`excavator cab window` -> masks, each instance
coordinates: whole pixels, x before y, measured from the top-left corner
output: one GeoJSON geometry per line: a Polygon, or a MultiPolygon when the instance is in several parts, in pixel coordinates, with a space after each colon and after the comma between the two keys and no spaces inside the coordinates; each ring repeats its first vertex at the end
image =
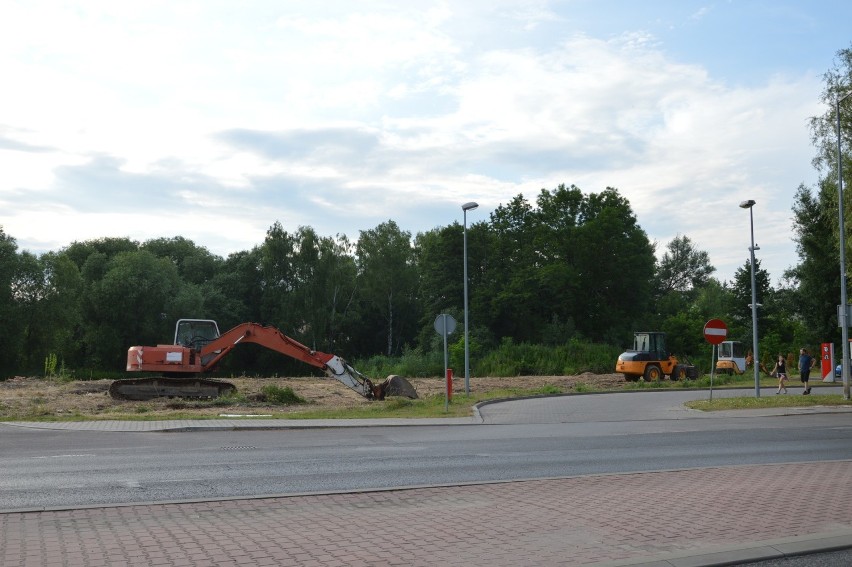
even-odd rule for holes
{"type": "Polygon", "coordinates": [[[176,325],[175,340],[174,344],[189,347],[199,351],[205,345],[219,337],[220,335],[216,322],[211,320],[180,319],[176,325]]]}

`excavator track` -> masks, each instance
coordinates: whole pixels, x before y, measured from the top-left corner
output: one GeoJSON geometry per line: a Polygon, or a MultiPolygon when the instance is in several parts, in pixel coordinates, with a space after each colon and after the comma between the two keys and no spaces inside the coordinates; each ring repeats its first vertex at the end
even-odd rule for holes
{"type": "Polygon", "coordinates": [[[113,399],[136,400],[141,401],[164,397],[173,398],[199,398],[206,399],[215,398],[235,392],[236,388],[232,383],[215,380],[192,377],[188,378],[152,377],[136,379],[122,379],[114,381],[109,388],[109,394],[113,399]]]}

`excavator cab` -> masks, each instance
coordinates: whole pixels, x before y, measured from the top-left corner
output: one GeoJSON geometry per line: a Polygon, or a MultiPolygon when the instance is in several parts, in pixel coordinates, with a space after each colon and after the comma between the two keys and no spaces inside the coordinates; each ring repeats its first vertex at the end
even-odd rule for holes
{"type": "Polygon", "coordinates": [[[207,344],[219,337],[220,333],[216,321],[212,320],[192,319],[181,319],[176,322],[174,344],[187,347],[197,351],[207,344]]]}

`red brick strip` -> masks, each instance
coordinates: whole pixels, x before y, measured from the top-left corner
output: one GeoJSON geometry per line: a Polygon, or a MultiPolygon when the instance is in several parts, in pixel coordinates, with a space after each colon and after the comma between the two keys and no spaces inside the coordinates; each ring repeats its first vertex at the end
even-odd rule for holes
{"type": "Polygon", "coordinates": [[[720,548],[813,534],[852,533],[852,461],[733,467],[584,477],[448,487],[175,504],[143,505],[62,511],[0,513],[0,566],[232,566],[484,565],[495,566],[540,565],[584,565],[628,559],[649,560],[674,554],[710,552],[720,548]]]}

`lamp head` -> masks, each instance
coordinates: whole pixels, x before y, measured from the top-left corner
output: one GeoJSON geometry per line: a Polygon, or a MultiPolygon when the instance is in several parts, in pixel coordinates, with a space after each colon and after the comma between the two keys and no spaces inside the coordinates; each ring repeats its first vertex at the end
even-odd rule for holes
{"type": "Polygon", "coordinates": [[[753,207],[756,203],[754,200],[748,200],[746,201],[742,201],[739,205],[740,208],[748,209],[753,207]]]}
{"type": "Polygon", "coordinates": [[[478,203],[474,202],[469,202],[462,205],[462,207],[463,211],[467,211],[475,209],[479,206],[478,203]]]}

